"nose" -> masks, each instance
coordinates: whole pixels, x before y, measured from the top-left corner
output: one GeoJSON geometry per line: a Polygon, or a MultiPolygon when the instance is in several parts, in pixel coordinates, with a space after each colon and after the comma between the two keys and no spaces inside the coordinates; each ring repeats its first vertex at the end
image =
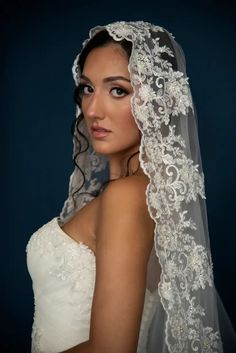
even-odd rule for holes
{"type": "Polygon", "coordinates": [[[94,119],[98,118],[99,119],[103,119],[104,117],[104,106],[101,95],[97,93],[95,93],[90,97],[89,97],[87,101],[82,104],[82,109],[85,117],[86,117],[89,119],[94,119]]]}

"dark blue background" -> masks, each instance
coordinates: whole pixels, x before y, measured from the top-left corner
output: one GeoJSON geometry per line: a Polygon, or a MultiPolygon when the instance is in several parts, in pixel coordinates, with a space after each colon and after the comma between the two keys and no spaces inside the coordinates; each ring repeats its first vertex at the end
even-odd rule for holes
{"type": "Polygon", "coordinates": [[[74,107],[72,99],[73,87],[71,68],[75,56],[80,49],[82,41],[87,37],[88,29],[97,24],[104,24],[117,20],[145,20],[163,26],[175,35],[176,40],[181,44],[186,54],[187,68],[193,96],[198,110],[200,140],[205,174],[209,223],[216,284],[231,318],[236,323],[235,301],[236,291],[233,280],[235,276],[235,198],[235,177],[236,115],[235,62],[236,62],[234,13],[233,2],[204,0],[191,1],[123,1],[102,0],[98,1],[22,1],[1,1],[1,99],[1,210],[1,306],[0,351],[7,353],[26,353],[30,351],[30,337],[33,308],[33,298],[30,278],[27,272],[25,257],[25,248],[30,235],[40,226],[59,213],[67,194],[69,176],[74,165],[71,160],[72,148],[72,139],[70,133],[70,127],[74,117],[74,107]]]}

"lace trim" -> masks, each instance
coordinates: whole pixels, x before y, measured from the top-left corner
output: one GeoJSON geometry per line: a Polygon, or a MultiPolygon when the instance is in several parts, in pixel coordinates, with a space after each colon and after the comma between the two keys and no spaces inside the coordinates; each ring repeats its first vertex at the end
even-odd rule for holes
{"type": "Polygon", "coordinates": [[[208,286],[212,287],[213,283],[212,264],[210,255],[202,245],[197,244],[192,233],[197,229],[193,220],[187,217],[188,213],[186,205],[192,201],[197,201],[198,195],[205,199],[204,188],[204,176],[199,171],[198,165],[194,165],[193,161],[186,156],[185,143],[182,137],[175,132],[176,125],[168,125],[165,135],[161,126],[169,124],[170,117],[185,115],[181,118],[186,120],[189,109],[193,109],[192,101],[187,79],[182,72],[172,70],[171,64],[160,57],[163,52],[172,57],[172,52],[165,46],[160,47],[158,39],[150,36],[151,32],[163,32],[162,28],[139,22],[128,24],[123,22],[107,26],[107,30],[114,39],[119,40],[124,38],[132,41],[134,47],[129,66],[134,88],[134,95],[132,99],[132,104],[134,116],[142,133],[140,160],[143,170],[149,177],[150,181],[147,191],[148,204],[150,213],[156,222],[155,236],[156,249],[162,268],[162,273],[159,288],[162,303],[168,316],[166,327],[166,342],[171,353],[189,352],[189,348],[195,352],[202,352],[213,353],[218,346],[219,332],[214,332],[212,327],[204,327],[203,319],[206,312],[198,302],[193,293],[208,286]]]}
{"type": "MultiPolygon", "coordinates": [[[[54,301],[56,300],[55,308],[60,303],[64,314],[69,316],[69,325],[78,325],[84,335],[85,327],[89,329],[92,301],[94,290],[96,271],[95,256],[93,252],[87,245],[82,242],[77,242],[68,236],[60,227],[58,223],[58,219],[55,217],[43,226],[32,235],[28,243],[26,248],[28,259],[28,265],[32,272],[32,278],[41,279],[34,282],[34,296],[35,306],[32,330],[32,353],[40,353],[45,352],[45,341],[47,348],[48,328],[48,318],[44,314],[47,310],[46,304],[48,306],[49,314],[54,312],[53,307],[54,301]],[[49,296],[47,298],[44,285],[48,288],[47,282],[52,287],[53,282],[57,289],[51,298],[52,290],[48,292],[49,296]],[[66,312],[68,307],[69,311],[73,308],[73,315],[71,320],[70,313],[66,312]],[[41,273],[40,268],[43,269],[41,273]],[[81,321],[83,324],[81,328],[81,321]]],[[[57,342],[50,341],[53,347],[57,342]]],[[[56,331],[57,324],[52,329],[56,331]]],[[[76,343],[78,332],[76,332],[76,343]]]]}
{"type": "MultiPolygon", "coordinates": [[[[149,213],[156,223],[155,232],[155,247],[162,269],[161,279],[159,285],[159,292],[162,304],[167,314],[166,331],[166,342],[170,353],[187,353],[194,352],[215,353],[221,347],[219,332],[205,324],[205,311],[198,298],[202,290],[213,287],[213,278],[211,257],[204,244],[198,243],[196,235],[198,231],[196,223],[190,216],[193,203],[205,198],[204,189],[204,177],[199,168],[188,155],[184,139],[177,132],[176,125],[180,119],[188,119],[193,113],[193,105],[187,77],[183,72],[173,70],[171,63],[163,58],[163,54],[170,57],[174,57],[173,51],[165,45],[160,45],[160,35],[167,35],[171,42],[173,36],[162,28],[140,21],[135,22],[117,22],[104,27],[98,26],[90,31],[90,38],[102,29],[106,29],[113,38],[117,41],[124,39],[132,42],[132,53],[130,58],[129,69],[134,92],[132,99],[132,108],[134,117],[142,135],[139,158],[142,168],[150,181],[146,191],[149,213]]],[[[73,70],[74,80],[78,84],[80,74],[77,56],[74,63],[73,70]]],[[[92,154],[94,165],[88,164],[87,176],[92,176],[99,164],[92,154]]],[[[92,180],[90,191],[94,189],[98,183],[98,177],[92,180]]],[[[74,178],[71,182],[71,190],[77,184],[74,173],[74,178]]],[[[105,171],[105,164],[102,164],[101,171],[105,171]]],[[[83,43],[88,44],[89,39],[83,43]]]]}

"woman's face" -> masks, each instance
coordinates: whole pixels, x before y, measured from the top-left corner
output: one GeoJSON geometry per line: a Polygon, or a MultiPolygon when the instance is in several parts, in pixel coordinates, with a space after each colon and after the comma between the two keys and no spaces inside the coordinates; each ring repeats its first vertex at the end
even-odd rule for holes
{"type": "Polygon", "coordinates": [[[94,150],[97,152],[108,156],[115,155],[123,157],[138,150],[140,141],[140,134],[131,112],[131,104],[130,100],[133,92],[130,82],[130,77],[128,69],[128,60],[126,52],[121,48],[119,44],[112,43],[106,46],[93,49],[88,55],[86,59],[81,77],[79,90],[81,99],[81,107],[86,123],[94,150]]]}

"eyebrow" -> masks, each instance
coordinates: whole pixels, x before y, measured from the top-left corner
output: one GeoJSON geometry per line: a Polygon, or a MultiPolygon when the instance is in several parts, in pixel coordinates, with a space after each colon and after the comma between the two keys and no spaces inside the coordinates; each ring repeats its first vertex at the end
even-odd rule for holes
{"type": "MultiPolygon", "coordinates": [[[[120,80],[122,80],[130,83],[131,81],[125,77],[121,76],[109,76],[111,77],[107,77],[103,79],[103,82],[110,82],[120,80]]],[[[89,78],[86,76],[82,74],[81,77],[81,78],[90,82],[91,82],[89,78]]]]}

